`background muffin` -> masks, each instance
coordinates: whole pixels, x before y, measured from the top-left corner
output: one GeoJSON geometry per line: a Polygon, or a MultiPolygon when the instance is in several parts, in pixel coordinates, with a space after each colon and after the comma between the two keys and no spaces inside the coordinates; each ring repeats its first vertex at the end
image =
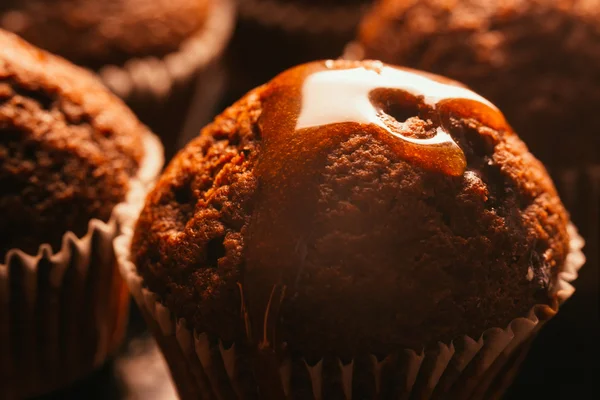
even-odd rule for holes
{"type": "MultiPolygon", "coordinates": [[[[445,78],[389,68],[376,62],[328,62],[310,63],[290,70],[252,92],[224,112],[173,160],[146,201],[133,237],[131,258],[144,286],[133,291],[167,336],[188,329],[191,337],[178,342],[191,366],[194,355],[185,350],[205,334],[211,344],[218,338],[225,343],[236,343],[235,352],[256,351],[254,373],[264,398],[298,397],[319,389],[325,398],[349,393],[361,399],[410,392],[427,397],[434,389],[462,397],[477,389],[473,386],[486,380],[487,369],[502,351],[507,357],[541,320],[556,312],[556,291],[572,247],[567,215],[542,165],[531,155],[491,103],[445,78]],[[446,364],[434,372],[427,369],[442,362],[437,343],[458,343],[467,335],[477,341],[484,331],[504,332],[506,326],[509,333],[500,347],[491,334],[462,377],[453,382],[440,379],[446,364]],[[406,349],[416,356],[425,348],[432,356],[423,363],[419,378],[391,379],[415,367],[414,361],[401,359],[406,349]],[[352,120],[357,104],[378,111],[372,121],[352,120]],[[313,105],[317,118],[333,117],[328,123],[302,125],[313,105]],[[529,315],[527,335],[518,331],[513,320],[529,315]],[[350,388],[342,367],[353,360],[350,388]],[[390,363],[375,371],[369,356],[390,363]],[[490,347],[495,349],[485,368],[479,364],[490,347]],[[440,130],[449,132],[449,142],[425,145],[442,138],[440,130]],[[317,102],[324,101],[332,107],[325,113],[317,102]],[[167,317],[177,321],[177,328],[168,326],[167,317]],[[322,73],[343,73],[330,78],[322,73]]],[[[246,384],[227,365],[232,359],[222,355],[233,388],[212,390],[247,390],[246,384]]],[[[445,363],[463,373],[465,353],[452,350],[445,363]]],[[[211,384],[216,373],[202,361],[211,384]]],[[[167,358],[178,356],[166,349],[167,358]]]]}
{"type": "Polygon", "coordinates": [[[3,25],[10,28],[26,39],[53,53],[58,54],[79,64],[99,68],[106,64],[123,64],[132,57],[155,56],[160,57],[177,50],[182,42],[201,28],[207,16],[209,0],[146,1],[142,0],[118,0],[98,2],[84,0],[64,1],[30,0],[20,1],[9,0],[3,3],[3,25]]]}
{"type": "MultiPolygon", "coordinates": [[[[232,27],[233,13],[230,0],[177,0],[173,1],[123,0],[94,1],[88,0],[34,0],[10,1],[1,5],[0,26],[17,33],[37,46],[65,57],[73,62],[97,71],[108,86],[127,102],[146,124],[160,135],[171,155],[196,89],[196,80],[200,78],[210,80],[220,79],[215,64],[228,39],[232,27]]],[[[214,99],[218,94],[210,81],[199,87],[201,93],[214,99]]],[[[202,125],[193,127],[196,132],[202,125]]]]}
{"type": "Polygon", "coordinates": [[[124,200],[131,178],[135,176],[144,153],[142,137],[149,133],[122,103],[113,96],[91,75],[30,46],[3,31],[1,36],[3,52],[0,58],[0,120],[1,144],[0,183],[3,189],[0,199],[3,217],[0,222],[2,259],[8,249],[18,248],[35,255],[40,244],[49,243],[58,251],[64,232],[71,231],[80,236],[86,232],[89,219],[95,218],[107,222],[115,205],[124,200]]]}
{"type": "Polygon", "coordinates": [[[455,0],[443,2],[431,0],[418,1],[381,0],[362,22],[358,38],[365,58],[372,58],[442,74],[463,82],[495,103],[505,115],[508,121],[530,147],[535,155],[550,166],[563,165],[582,165],[599,162],[600,137],[592,132],[600,131],[600,118],[595,117],[595,110],[600,101],[600,94],[592,83],[600,80],[600,50],[597,45],[600,38],[600,2],[595,0],[564,2],[549,0],[494,2],[478,0],[455,0]]]}
{"type": "Polygon", "coordinates": [[[83,375],[96,366],[119,344],[128,305],[126,291],[115,267],[112,240],[118,231],[113,211],[118,204],[124,203],[140,179],[157,174],[162,160],[162,150],[154,137],[117,98],[113,95],[91,74],[32,46],[15,36],[0,30],[0,182],[2,189],[0,196],[0,325],[0,379],[3,395],[8,398],[32,395],[63,385],[83,375]]]}
{"type": "Polygon", "coordinates": [[[355,30],[362,15],[371,4],[371,0],[328,0],[324,1],[304,0],[237,0],[239,17],[233,39],[227,54],[230,75],[229,80],[231,102],[235,100],[251,89],[265,82],[283,70],[303,62],[326,58],[335,58],[342,54],[344,45],[355,35],[355,30]]]}

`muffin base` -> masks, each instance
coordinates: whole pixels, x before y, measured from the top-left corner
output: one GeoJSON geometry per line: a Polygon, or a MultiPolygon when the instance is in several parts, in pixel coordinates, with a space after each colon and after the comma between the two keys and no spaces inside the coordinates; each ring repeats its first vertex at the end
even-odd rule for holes
{"type": "Polygon", "coordinates": [[[129,307],[129,296],[126,284],[119,273],[112,242],[120,233],[120,225],[117,216],[119,208],[126,207],[127,202],[143,196],[149,184],[158,174],[162,165],[162,148],[157,138],[150,135],[144,138],[146,155],[142,161],[137,175],[132,181],[124,202],[116,206],[109,221],[90,220],[87,233],[80,238],[70,231],[64,234],[60,250],[54,254],[49,244],[42,244],[35,256],[16,249],[9,250],[0,266],[0,382],[3,398],[22,398],[44,393],[67,385],[87,374],[102,364],[119,346],[124,335],[129,307]]]}
{"type": "MultiPolygon", "coordinates": [[[[577,272],[586,260],[582,253],[583,241],[572,226],[568,229],[571,236],[571,250],[554,291],[556,302],[555,306],[535,305],[527,316],[512,320],[506,328],[489,328],[477,340],[464,335],[448,344],[438,343],[438,348],[418,353],[412,350],[402,350],[381,359],[369,354],[360,355],[346,365],[338,359],[323,359],[311,366],[302,359],[282,358],[278,360],[280,382],[272,384],[281,387],[287,398],[429,398],[481,398],[500,397],[512,380],[536,333],[558,311],[558,306],[572,295],[574,288],[568,283],[577,278],[577,272]]],[[[156,338],[170,367],[174,381],[182,399],[203,398],[256,398],[257,386],[252,377],[251,361],[242,345],[236,344],[227,347],[220,338],[190,330],[184,320],[178,318],[161,304],[157,295],[143,287],[142,278],[137,274],[135,266],[129,259],[130,232],[115,239],[115,244],[119,265],[133,295],[156,338]]]]}

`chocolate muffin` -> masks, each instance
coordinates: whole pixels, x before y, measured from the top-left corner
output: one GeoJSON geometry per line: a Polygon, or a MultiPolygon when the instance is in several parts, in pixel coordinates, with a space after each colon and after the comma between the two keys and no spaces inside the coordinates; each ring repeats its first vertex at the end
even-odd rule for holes
{"type": "Polygon", "coordinates": [[[129,304],[126,287],[116,268],[112,240],[119,234],[117,208],[127,209],[129,200],[144,195],[144,188],[158,173],[162,164],[162,149],[158,141],[121,101],[102,85],[94,75],[59,58],[36,48],[11,33],[0,30],[0,193],[0,397],[9,399],[30,397],[67,385],[102,364],[121,342],[129,304]]]}
{"type": "MultiPolygon", "coordinates": [[[[352,398],[387,398],[406,391],[425,398],[434,390],[460,397],[474,389],[468,378],[485,376],[485,368],[471,365],[472,371],[454,382],[439,380],[446,364],[430,376],[426,369],[442,361],[423,361],[418,380],[405,387],[401,375],[420,365],[400,358],[406,350],[416,355],[468,337],[486,342],[473,361],[508,353],[530,334],[538,322],[554,314],[563,289],[562,273],[569,269],[576,235],[568,229],[568,216],[542,164],[531,155],[494,105],[456,82],[441,77],[375,62],[325,61],[294,67],[253,91],[224,112],[172,161],[147,199],[133,235],[131,259],[146,291],[177,321],[188,330],[237,345],[236,352],[251,352],[259,391],[264,398],[301,398],[308,390],[332,399],[352,391],[352,398]],[[395,371],[385,379],[372,364],[372,355],[395,371]],[[490,330],[503,332],[507,328],[511,345],[491,338],[490,330]],[[514,320],[527,316],[528,332],[519,332],[514,320]],[[341,365],[350,365],[350,379],[341,365]],[[492,347],[496,353],[484,355],[492,347]]],[[[457,367],[467,355],[458,350],[448,368],[457,367]]],[[[159,322],[167,317],[154,315],[159,322]]]]}
{"type": "Polygon", "coordinates": [[[87,231],[89,219],[96,218],[107,222],[115,205],[124,200],[129,181],[137,172],[143,153],[142,136],[149,132],[118,99],[112,95],[90,74],[31,46],[6,32],[0,32],[0,43],[3,50],[0,59],[0,185],[3,189],[0,198],[0,259],[4,259],[8,249],[17,248],[34,255],[42,243],[49,243],[55,250],[59,250],[64,232],[71,231],[80,237],[87,231]]]}
{"type": "MultiPolygon", "coordinates": [[[[372,10],[361,24],[356,45],[349,47],[348,56],[373,58],[434,72],[462,81],[498,105],[510,123],[531,149],[547,166],[560,194],[586,242],[585,251],[588,263],[576,285],[578,289],[569,312],[553,323],[554,339],[547,342],[547,347],[558,347],[568,336],[577,335],[570,343],[596,343],[600,326],[598,318],[588,318],[598,306],[600,255],[600,124],[597,108],[600,104],[600,93],[595,82],[600,80],[600,0],[576,0],[564,2],[549,0],[494,2],[479,0],[459,0],[450,2],[382,0],[372,10]],[[573,321],[586,321],[577,332],[573,331],[573,321]]],[[[548,369],[585,363],[586,354],[565,349],[562,356],[546,353],[544,347],[537,352],[539,363],[548,369]]],[[[532,363],[531,373],[524,381],[538,374],[539,368],[532,363]]]]}
{"type": "Polygon", "coordinates": [[[430,0],[415,1],[381,0],[364,19],[359,30],[358,41],[362,48],[357,55],[438,73],[463,82],[498,105],[511,125],[531,148],[532,152],[549,166],[577,166],[600,163],[600,136],[592,133],[600,131],[600,121],[595,110],[600,102],[600,94],[593,83],[600,80],[600,0],[578,0],[567,2],[549,0],[494,2],[479,0],[459,0],[444,2],[430,0]]]}
{"type": "Polygon", "coordinates": [[[324,58],[335,58],[341,55],[345,44],[354,37],[356,28],[361,17],[371,4],[371,0],[328,0],[324,1],[306,0],[238,0],[238,19],[235,32],[226,56],[229,67],[229,90],[232,98],[237,99],[251,89],[265,82],[283,70],[298,64],[324,58]]]}
{"type": "MultiPolygon", "coordinates": [[[[90,0],[9,0],[0,5],[0,27],[14,32],[37,46],[98,72],[107,85],[128,103],[144,122],[161,135],[169,153],[174,152],[177,138],[185,122],[186,115],[196,89],[196,80],[201,74],[206,79],[219,79],[218,70],[215,64],[232,30],[233,13],[230,0],[177,0],[173,1],[121,0],[94,1],[90,0]]],[[[214,88],[206,95],[217,98],[214,88]]],[[[212,83],[204,84],[206,90],[212,83]]]]}

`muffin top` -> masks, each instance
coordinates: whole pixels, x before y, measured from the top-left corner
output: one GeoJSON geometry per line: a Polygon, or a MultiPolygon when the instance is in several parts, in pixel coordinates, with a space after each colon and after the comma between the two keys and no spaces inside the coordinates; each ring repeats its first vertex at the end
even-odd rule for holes
{"type": "Polygon", "coordinates": [[[421,348],[465,334],[478,338],[486,328],[506,326],[512,319],[526,314],[534,304],[554,302],[549,291],[563,265],[568,250],[567,215],[543,166],[534,158],[491,103],[457,83],[441,77],[373,62],[327,61],[307,64],[288,70],[231,106],[175,157],[148,198],[133,235],[132,256],[145,283],[177,317],[184,318],[195,331],[212,333],[227,341],[249,339],[263,348],[287,349],[313,360],[329,353],[348,358],[362,349],[381,356],[400,348],[421,348]]]}
{"type": "Polygon", "coordinates": [[[127,190],[129,178],[135,174],[143,154],[141,137],[148,132],[128,109],[89,73],[30,45],[14,35],[0,30],[0,148],[0,258],[3,262],[7,249],[18,248],[34,255],[42,243],[50,243],[55,251],[60,247],[63,234],[69,230],[80,236],[86,233],[90,218],[108,220],[115,204],[123,200],[127,190]]]}
{"type": "Polygon", "coordinates": [[[575,165],[599,161],[600,135],[600,121],[596,110],[600,102],[600,93],[593,82],[600,82],[600,0],[516,0],[507,2],[482,0],[419,1],[381,0],[361,24],[359,39],[366,57],[438,73],[463,82],[495,103],[504,113],[508,121],[530,147],[535,155],[551,165],[575,165]]]}
{"type": "Polygon", "coordinates": [[[7,0],[0,5],[0,27],[15,32],[33,44],[51,52],[62,56],[74,62],[94,69],[106,64],[122,64],[127,60],[134,57],[153,56],[159,57],[177,50],[182,42],[201,28],[206,17],[210,0],[66,0],[7,0]]]}

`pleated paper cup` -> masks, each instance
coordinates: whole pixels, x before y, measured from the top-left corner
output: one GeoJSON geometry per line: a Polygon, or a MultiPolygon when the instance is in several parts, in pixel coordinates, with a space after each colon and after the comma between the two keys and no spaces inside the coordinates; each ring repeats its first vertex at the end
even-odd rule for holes
{"type": "Polygon", "coordinates": [[[123,337],[128,313],[129,297],[127,288],[119,273],[112,242],[120,232],[117,210],[142,197],[162,167],[162,146],[157,138],[150,134],[144,138],[145,154],[136,177],[132,179],[125,201],[116,206],[108,223],[95,219],[90,220],[87,233],[79,238],[72,232],[65,232],[61,247],[55,254],[49,244],[42,244],[37,254],[27,254],[19,249],[10,249],[0,265],[0,397],[7,399],[28,397],[60,388],[84,376],[102,364],[118,347],[123,337]]]}
{"type": "Polygon", "coordinates": [[[204,124],[208,123],[224,89],[224,71],[220,59],[233,32],[235,21],[235,13],[234,0],[218,0],[210,2],[206,20],[200,30],[182,43],[178,50],[162,57],[142,57],[129,59],[124,65],[107,65],[99,69],[98,74],[106,86],[123,99],[146,125],[162,139],[167,159],[173,156],[182,140],[180,135],[197,135],[204,124]]]}
{"type": "MultiPolygon", "coordinates": [[[[295,359],[284,355],[277,359],[275,378],[270,380],[275,395],[266,395],[264,389],[260,398],[315,399],[369,399],[436,398],[483,399],[500,397],[512,380],[536,333],[558,310],[559,305],[569,298],[575,290],[571,284],[585,260],[581,251],[583,241],[574,227],[569,226],[570,250],[563,271],[559,274],[557,283],[552,289],[555,305],[536,304],[526,316],[515,318],[507,326],[488,329],[478,338],[462,336],[447,344],[439,342],[437,348],[419,352],[407,349],[389,355],[382,359],[369,354],[358,355],[351,362],[345,363],[335,358],[323,358],[315,364],[309,364],[303,359],[295,359]]],[[[209,333],[190,330],[186,322],[169,311],[160,301],[159,297],[144,287],[143,282],[129,256],[129,250],[133,229],[132,225],[116,240],[115,245],[120,268],[135,299],[163,351],[180,395],[184,399],[238,399],[257,398],[260,377],[274,372],[255,369],[249,352],[244,343],[227,344],[209,333]]]]}

